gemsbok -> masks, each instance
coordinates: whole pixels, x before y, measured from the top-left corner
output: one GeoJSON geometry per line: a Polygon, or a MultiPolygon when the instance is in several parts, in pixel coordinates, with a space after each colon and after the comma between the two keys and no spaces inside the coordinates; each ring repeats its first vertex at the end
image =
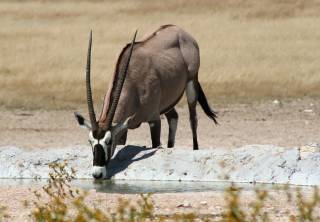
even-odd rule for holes
{"type": "Polygon", "coordinates": [[[217,115],[210,107],[198,80],[198,72],[200,64],[199,47],[194,38],[182,29],[174,25],[164,25],[142,41],[135,42],[137,31],[131,43],[126,45],[121,52],[118,58],[110,86],[104,100],[103,108],[98,121],[96,119],[93,103],[91,88],[90,77],[92,32],[90,32],[86,71],[86,79],[87,101],[90,122],[77,112],[74,112],[79,125],[89,129],[89,141],[93,150],[93,167],[92,176],[97,179],[106,177],[106,169],[117,145],[126,143],[127,129],[135,129],[145,122],[149,123],[153,148],[161,145],[160,138],[161,124],[160,115],[165,114],[169,127],[169,133],[167,147],[174,147],[178,118],[178,114],[174,108],[181,98],[185,90],[189,109],[190,122],[193,138],[193,149],[198,151],[196,106],[198,101],[206,115],[216,123],[217,115]]]}

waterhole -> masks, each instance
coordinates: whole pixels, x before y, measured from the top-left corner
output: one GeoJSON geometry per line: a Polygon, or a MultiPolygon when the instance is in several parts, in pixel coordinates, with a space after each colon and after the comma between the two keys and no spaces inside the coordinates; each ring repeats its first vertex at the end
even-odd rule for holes
{"type": "MultiPolygon", "coordinates": [[[[91,179],[78,179],[71,182],[72,185],[83,189],[88,190],[94,189],[98,192],[105,193],[135,194],[142,193],[174,193],[197,192],[223,192],[232,185],[230,182],[203,182],[181,181],[149,181],[127,180],[107,180],[95,181],[91,179]]],[[[0,179],[0,186],[20,186],[24,185],[29,186],[42,186],[46,184],[48,180],[44,179],[37,180],[31,179],[0,179]]],[[[275,189],[280,187],[270,184],[258,184],[240,183],[236,183],[235,186],[243,190],[253,190],[257,188],[261,187],[265,189],[275,189]]]]}

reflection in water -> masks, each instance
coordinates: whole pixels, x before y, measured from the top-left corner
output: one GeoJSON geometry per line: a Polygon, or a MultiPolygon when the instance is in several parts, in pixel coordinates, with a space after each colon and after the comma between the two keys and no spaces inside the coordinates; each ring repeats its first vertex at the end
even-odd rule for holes
{"type": "Polygon", "coordinates": [[[222,191],[230,184],[215,182],[190,182],[168,181],[142,181],[114,180],[107,180],[100,182],[93,182],[94,189],[98,192],[113,193],[167,193],[188,192],[222,191]]]}
{"type": "MultiPolygon", "coordinates": [[[[230,187],[231,183],[227,182],[202,182],[180,181],[144,181],[122,180],[107,180],[95,181],[91,179],[85,180],[73,180],[72,185],[88,190],[93,189],[98,192],[109,193],[136,194],[137,193],[168,193],[191,192],[204,192],[208,191],[217,192],[223,192],[226,188],[230,187]]],[[[0,186],[19,186],[23,185],[34,186],[42,186],[47,183],[45,179],[40,180],[26,179],[0,179],[0,186]]],[[[266,189],[274,189],[275,186],[268,184],[259,184],[237,183],[236,186],[244,190],[252,190],[258,187],[266,189]]]]}

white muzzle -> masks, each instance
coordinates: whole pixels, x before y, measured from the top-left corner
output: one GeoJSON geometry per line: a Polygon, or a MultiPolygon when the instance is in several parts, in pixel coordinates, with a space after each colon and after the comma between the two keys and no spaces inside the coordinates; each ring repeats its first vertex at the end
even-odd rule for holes
{"type": "Polygon", "coordinates": [[[106,171],[106,167],[94,166],[93,165],[92,172],[92,176],[96,179],[103,179],[105,178],[107,173],[106,171]]]}

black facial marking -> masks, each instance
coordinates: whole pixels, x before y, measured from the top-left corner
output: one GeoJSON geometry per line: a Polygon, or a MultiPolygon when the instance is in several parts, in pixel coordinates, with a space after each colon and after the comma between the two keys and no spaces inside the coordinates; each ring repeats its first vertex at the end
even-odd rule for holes
{"type": "Polygon", "coordinates": [[[77,120],[80,125],[83,125],[85,120],[78,112],[74,112],[74,114],[77,120]]]}
{"type": "Polygon", "coordinates": [[[92,132],[94,138],[100,140],[105,136],[106,132],[105,130],[99,129],[97,130],[92,132]]]}
{"type": "Polygon", "coordinates": [[[102,146],[103,145],[98,144],[94,146],[93,153],[93,166],[105,166],[106,164],[106,155],[102,146]]]}

